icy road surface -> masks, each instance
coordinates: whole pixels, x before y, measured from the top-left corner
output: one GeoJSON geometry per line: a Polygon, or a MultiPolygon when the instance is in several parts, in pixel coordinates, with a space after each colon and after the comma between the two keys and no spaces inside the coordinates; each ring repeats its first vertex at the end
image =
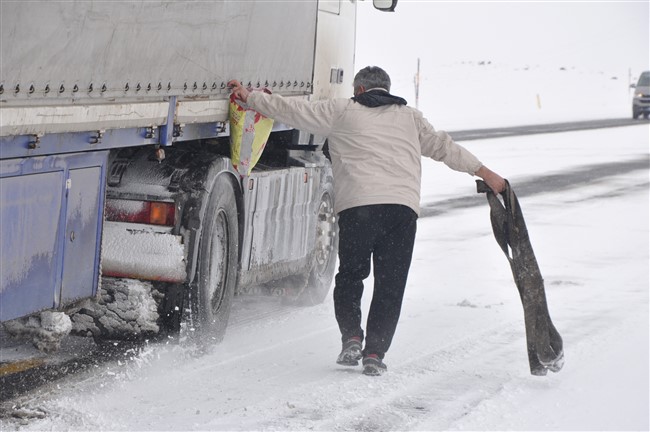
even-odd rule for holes
{"type": "MultiPolygon", "coordinates": [[[[272,299],[245,299],[235,304],[230,328],[223,343],[203,355],[175,342],[151,345],[129,361],[104,364],[91,373],[69,377],[20,400],[17,409],[24,420],[1,419],[0,430],[362,430],[648,430],[649,178],[647,169],[609,177],[580,188],[531,195],[520,199],[546,286],[551,315],[565,342],[566,366],[560,373],[537,378],[529,374],[521,306],[507,261],[492,236],[486,205],[419,219],[415,253],[398,331],[386,359],[389,373],[380,377],[362,376],[360,368],[346,368],[334,364],[341,344],[330,297],[321,306],[299,309],[282,307],[272,299]]],[[[647,124],[623,128],[467,142],[467,146],[492,168],[509,178],[516,192],[517,181],[592,164],[648,158],[649,129],[647,124]]],[[[475,192],[472,178],[427,161],[424,165],[423,201],[428,203],[475,192]]],[[[369,279],[364,300],[367,311],[372,283],[369,279]]]]}

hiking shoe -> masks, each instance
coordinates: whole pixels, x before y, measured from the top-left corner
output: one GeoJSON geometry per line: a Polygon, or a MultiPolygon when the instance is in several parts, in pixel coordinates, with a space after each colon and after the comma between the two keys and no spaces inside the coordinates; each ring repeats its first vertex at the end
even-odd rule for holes
{"type": "Polygon", "coordinates": [[[364,367],[363,372],[364,375],[373,376],[378,376],[382,374],[387,371],[387,367],[385,363],[375,354],[371,354],[364,357],[362,362],[364,367]]]}
{"type": "Polygon", "coordinates": [[[359,364],[359,361],[362,357],[362,352],[361,337],[352,337],[343,343],[342,350],[338,357],[336,362],[341,365],[348,366],[355,366],[359,364]]]}
{"type": "Polygon", "coordinates": [[[539,365],[531,366],[531,375],[538,376],[546,376],[548,371],[548,369],[544,366],[540,364],[539,365]]]}
{"type": "Polygon", "coordinates": [[[563,349],[556,357],[551,360],[545,361],[541,360],[538,356],[538,363],[535,367],[531,368],[531,374],[538,376],[546,376],[548,371],[556,373],[560,371],[564,365],[565,359],[563,349]]]}
{"type": "Polygon", "coordinates": [[[552,372],[556,373],[560,371],[564,365],[565,360],[564,358],[564,354],[563,349],[556,357],[556,358],[548,362],[544,362],[540,360],[540,362],[544,367],[552,372]]]}

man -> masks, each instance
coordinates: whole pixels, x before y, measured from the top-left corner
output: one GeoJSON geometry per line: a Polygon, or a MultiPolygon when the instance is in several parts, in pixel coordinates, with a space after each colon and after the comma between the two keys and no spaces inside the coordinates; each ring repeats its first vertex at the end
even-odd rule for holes
{"type": "Polygon", "coordinates": [[[294,100],[260,92],[250,92],[237,81],[228,82],[235,96],[259,112],[282,123],[328,138],[333,171],[335,204],[339,227],[339,268],[335,280],[334,298],[335,314],[342,336],[342,351],[336,360],[339,365],[356,366],[361,358],[365,375],[379,375],[388,370],[382,359],[390,346],[398,321],[412,255],[419,211],[422,155],[443,162],[452,169],[481,177],[496,194],[505,189],[504,179],[484,166],[474,155],[453,141],[446,132],[436,131],[418,110],[408,107],[406,100],[389,94],[391,82],[388,74],[379,67],[370,66],[359,71],[353,80],[354,98],[319,101],[294,100]],[[364,286],[363,281],[370,275],[371,257],[374,271],[374,291],[366,325],[367,334],[362,330],[360,304],[364,286]]]}

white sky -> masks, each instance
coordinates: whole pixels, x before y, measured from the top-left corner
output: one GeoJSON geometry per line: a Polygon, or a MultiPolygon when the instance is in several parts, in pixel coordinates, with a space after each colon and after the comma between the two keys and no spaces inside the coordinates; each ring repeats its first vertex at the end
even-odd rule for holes
{"type": "Polygon", "coordinates": [[[607,2],[585,1],[512,1],[508,2],[486,1],[426,1],[400,0],[395,13],[383,13],[373,10],[371,1],[359,2],[356,69],[368,64],[389,64],[407,65],[414,70],[418,56],[430,64],[439,65],[462,61],[488,61],[518,65],[537,65],[583,69],[627,76],[629,68],[637,77],[639,71],[650,69],[649,1],[615,1],[607,2]]]}

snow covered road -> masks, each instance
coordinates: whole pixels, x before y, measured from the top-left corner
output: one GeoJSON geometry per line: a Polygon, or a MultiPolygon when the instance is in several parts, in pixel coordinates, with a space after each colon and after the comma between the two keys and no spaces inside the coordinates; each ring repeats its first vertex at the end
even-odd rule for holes
{"type": "MultiPolygon", "coordinates": [[[[539,378],[529,375],[521,306],[508,264],[492,236],[487,205],[449,211],[440,215],[420,219],[414,257],[397,334],[386,357],[389,373],[377,378],[362,376],[360,368],[345,368],[334,364],[340,345],[331,298],[318,307],[299,309],[284,307],[274,298],[246,298],[235,303],[231,325],[223,343],[202,354],[175,342],[150,345],[130,361],[105,364],[90,373],[69,377],[20,400],[27,418],[23,425],[12,419],[0,419],[0,430],[394,430],[648,430],[649,179],[647,169],[611,176],[573,189],[538,193],[520,199],[545,283],[552,318],[564,339],[567,362],[562,372],[539,378]]],[[[648,125],[623,128],[470,142],[465,145],[495,170],[507,176],[517,191],[517,181],[596,163],[633,160],[648,156],[648,125]]],[[[432,162],[424,164],[423,202],[434,202],[475,193],[474,180],[432,162]]],[[[368,280],[364,306],[368,307],[373,280],[368,280]]]]}

